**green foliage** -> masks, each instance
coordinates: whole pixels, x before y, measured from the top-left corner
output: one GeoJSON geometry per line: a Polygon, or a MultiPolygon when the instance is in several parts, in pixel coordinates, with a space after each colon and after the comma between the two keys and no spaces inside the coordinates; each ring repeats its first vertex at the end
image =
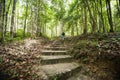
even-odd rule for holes
{"type": "Polygon", "coordinates": [[[116,31],[119,32],[120,32],[120,24],[116,27],[116,31]]]}
{"type": "Polygon", "coordinates": [[[58,77],[57,76],[53,76],[50,80],[58,80],[58,77]]]}
{"type": "Polygon", "coordinates": [[[115,20],[114,23],[115,30],[118,32],[120,32],[120,17],[117,17],[119,16],[115,14],[114,17],[115,20]]]}
{"type": "Polygon", "coordinates": [[[23,30],[22,29],[18,29],[20,30],[16,30],[18,31],[16,32],[14,37],[19,37],[23,38],[23,30]]]}
{"type": "MultiPolygon", "coordinates": [[[[69,36],[70,35],[74,34],[76,35],[78,31],[78,34],[82,34],[84,32],[85,22],[87,27],[87,29],[86,27],[88,33],[91,33],[92,31],[93,26],[92,19],[91,19],[88,7],[90,7],[93,17],[97,25],[95,25],[95,29],[96,33],[98,30],[102,33],[103,31],[102,21],[100,20],[101,14],[103,15],[105,28],[105,32],[108,32],[110,28],[107,13],[106,8],[106,4],[105,0],[101,0],[102,6],[100,4],[100,0],[97,1],[95,0],[88,1],[88,6],[86,3],[87,0],[38,0],[36,1],[32,0],[28,0],[28,3],[27,0],[18,0],[16,5],[16,9],[15,13],[16,17],[16,21],[13,22],[17,22],[18,29],[16,33],[14,33],[14,38],[16,38],[12,40],[20,40],[31,36],[31,34],[34,34],[37,32],[39,34],[44,34],[43,37],[52,36],[56,36],[56,33],[60,35],[60,34],[62,30],[61,26],[65,26],[63,28],[69,36]],[[31,33],[26,33],[25,35],[27,36],[23,36],[23,27],[25,22],[24,21],[26,17],[26,4],[28,4],[28,9],[27,13],[28,13],[27,17],[26,24],[27,29],[31,31],[31,33]],[[86,13],[87,17],[86,18],[88,20],[85,20],[85,10],[86,8],[86,13]],[[55,29],[56,25],[57,27],[56,32],[55,29]],[[36,30],[36,28],[38,29],[40,30],[36,30]],[[102,11],[100,10],[101,8],[102,10],[102,11]],[[62,23],[63,21],[63,25],[62,23]],[[33,29],[33,33],[32,32],[33,29]],[[53,30],[54,32],[52,32],[53,30]]],[[[117,2],[118,1],[114,0],[109,1],[114,4],[111,4],[113,21],[114,21],[114,26],[115,31],[120,31],[120,19],[118,16],[118,12],[119,14],[117,2]]],[[[11,22],[9,18],[12,14],[12,3],[10,6],[10,10],[8,13],[8,24],[11,22]]],[[[9,35],[10,35],[8,31],[7,34],[6,33],[5,38],[7,41],[11,40],[9,35]]],[[[6,1],[6,11],[9,4],[10,0],[6,1]]],[[[10,25],[8,25],[7,26],[8,29],[10,25]]],[[[0,33],[0,39],[1,37],[1,31],[0,33]]],[[[37,35],[36,33],[35,37],[37,35]]],[[[14,28],[16,27],[15,25],[14,28]]]]}
{"type": "Polygon", "coordinates": [[[11,41],[10,36],[10,32],[6,32],[5,39],[5,41],[11,41]]]}
{"type": "Polygon", "coordinates": [[[31,37],[31,33],[26,33],[26,36],[23,36],[23,30],[22,29],[18,29],[16,33],[14,33],[14,38],[12,39],[8,36],[10,36],[10,32],[7,32],[5,36],[6,43],[7,42],[8,42],[11,41],[9,42],[13,41],[17,41],[27,38],[31,37]]]}
{"type": "Polygon", "coordinates": [[[31,37],[31,35],[28,31],[26,34],[26,36],[23,35],[23,31],[24,33],[23,29],[19,29],[19,31],[18,29],[14,36],[14,38],[20,37],[21,39],[29,37],[31,37]]]}
{"type": "Polygon", "coordinates": [[[70,11],[69,9],[68,14],[71,14],[77,6],[78,2],[78,0],[75,0],[70,6],[70,11]]]}
{"type": "Polygon", "coordinates": [[[47,38],[45,39],[50,39],[50,37],[45,34],[43,34],[39,37],[47,38]]]}

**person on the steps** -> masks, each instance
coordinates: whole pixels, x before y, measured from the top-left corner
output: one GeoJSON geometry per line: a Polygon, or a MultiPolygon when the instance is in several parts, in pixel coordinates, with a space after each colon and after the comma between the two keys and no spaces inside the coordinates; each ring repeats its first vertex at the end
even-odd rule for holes
{"type": "Polygon", "coordinates": [[[65,38],[65,33],[63,31],[61,36],[64,41],[65,38]]]}

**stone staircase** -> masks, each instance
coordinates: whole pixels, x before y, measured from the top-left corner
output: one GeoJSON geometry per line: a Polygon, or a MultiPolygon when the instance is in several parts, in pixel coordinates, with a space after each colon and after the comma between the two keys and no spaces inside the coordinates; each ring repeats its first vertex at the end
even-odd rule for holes
{"type": "Polygon", "coordinates": [[[51,46],[45,47],[43,51],[42,52],[41,59],[41,63],[42,67],[41,67],[44,72],[45,72],[48,77],[49,78],[45,80],[67,80],[67,79],[75,74],[80,71],[81,67],[78,63],[74,62],[73,57],[69,55],[67,50],[66,47],[62,47],[62,43],[58,44],[59,43],[55,44],[53,45],[55,46],[51,46]]]}

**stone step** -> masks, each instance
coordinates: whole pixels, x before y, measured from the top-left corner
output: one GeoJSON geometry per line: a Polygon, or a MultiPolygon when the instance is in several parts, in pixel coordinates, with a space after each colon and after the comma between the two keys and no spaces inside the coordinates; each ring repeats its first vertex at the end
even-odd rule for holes
{"type": "Polygon", "coordinates": [[[54,43],[54,45],[62,45],[62,43],[54,43]]]}
{"type": "Polygon", "coordinates": [[[56,44],[57,43],[53,44],[49,47],[66,47],[66,45],[64,43],[56,44]]]}
{"type": "Polygon", "coordinates": [[[45,49],[50,50],[66,50],[66,47],[44,47],[45,49]]]}
{"type": "Polygon", "coordinates": [[[65,47],[67,46],[63,44],[59,45],[55,45],[57,44],[49,46],[52,47],[65,47]]]}
{"type": "Polygon", "coordinates": [[[46,76],[47,74],[49,79],[48,80],[65,80],[69,77],[75,74],[81,70],[81,66],[78,64],[73,62],[71,63],[62,63],[51,65],[44,65],[41,67],[44,72],[46,73],[46,76]],[[55,78],[56,78],[57,79],[55,79],[55,78]]]}
{"type": "Polygon", "coordinates": [[[79,73],[77,73],[77,74],[67,79],[68,80],[97,80],[95,78],[91,78],[90,76],[79,73]]]}
{"type": "Polygon", "coordinates": [[[43,50],[42,53],[42,55],[68,55],[66,54],[67,52],[68,51],[63,51],[59,50],[55,51],[57,50],[43,50]]]}
{"type": "Polygon", "coordinates": [[[73,60],[72,56],[68,55],[56,55],[58,56],[55,55],[53,56],[41,56],[41,63],[42,65],[49,64],[63,63],[68,62],[72,62],[73,60]]]}

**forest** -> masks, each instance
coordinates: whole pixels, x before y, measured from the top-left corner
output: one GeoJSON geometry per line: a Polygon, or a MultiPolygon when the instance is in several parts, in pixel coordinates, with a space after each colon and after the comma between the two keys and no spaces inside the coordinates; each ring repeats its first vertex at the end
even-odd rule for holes
{"type": "Polygon", "coordinates": [[[26,38],[24,37],[42,36],[55,37],[60,36],[61,32],[66,32],[67,36],[74,36],[82,34],[93,33],[99,33],[116,32],[120,31],[120,7],[120,1],[118,0],[89,0],[91,1],[85,0],[39,0],[35,1],[31,0],[1,0],[0,3],[0,27],[1,25],[0,32],[1,37],[0,35],[1,42],[6,41],[17,39],[26,38]]]}
{"type": "Polygon", "coordinates": [[[120,57],[120,0],[0,0],[0,68],[0,80],[120,80],[119,74],[120,70],[120,61],[119,63],[120,57]],[[64,35],[60,35],[64,32],[64,35]]]}

